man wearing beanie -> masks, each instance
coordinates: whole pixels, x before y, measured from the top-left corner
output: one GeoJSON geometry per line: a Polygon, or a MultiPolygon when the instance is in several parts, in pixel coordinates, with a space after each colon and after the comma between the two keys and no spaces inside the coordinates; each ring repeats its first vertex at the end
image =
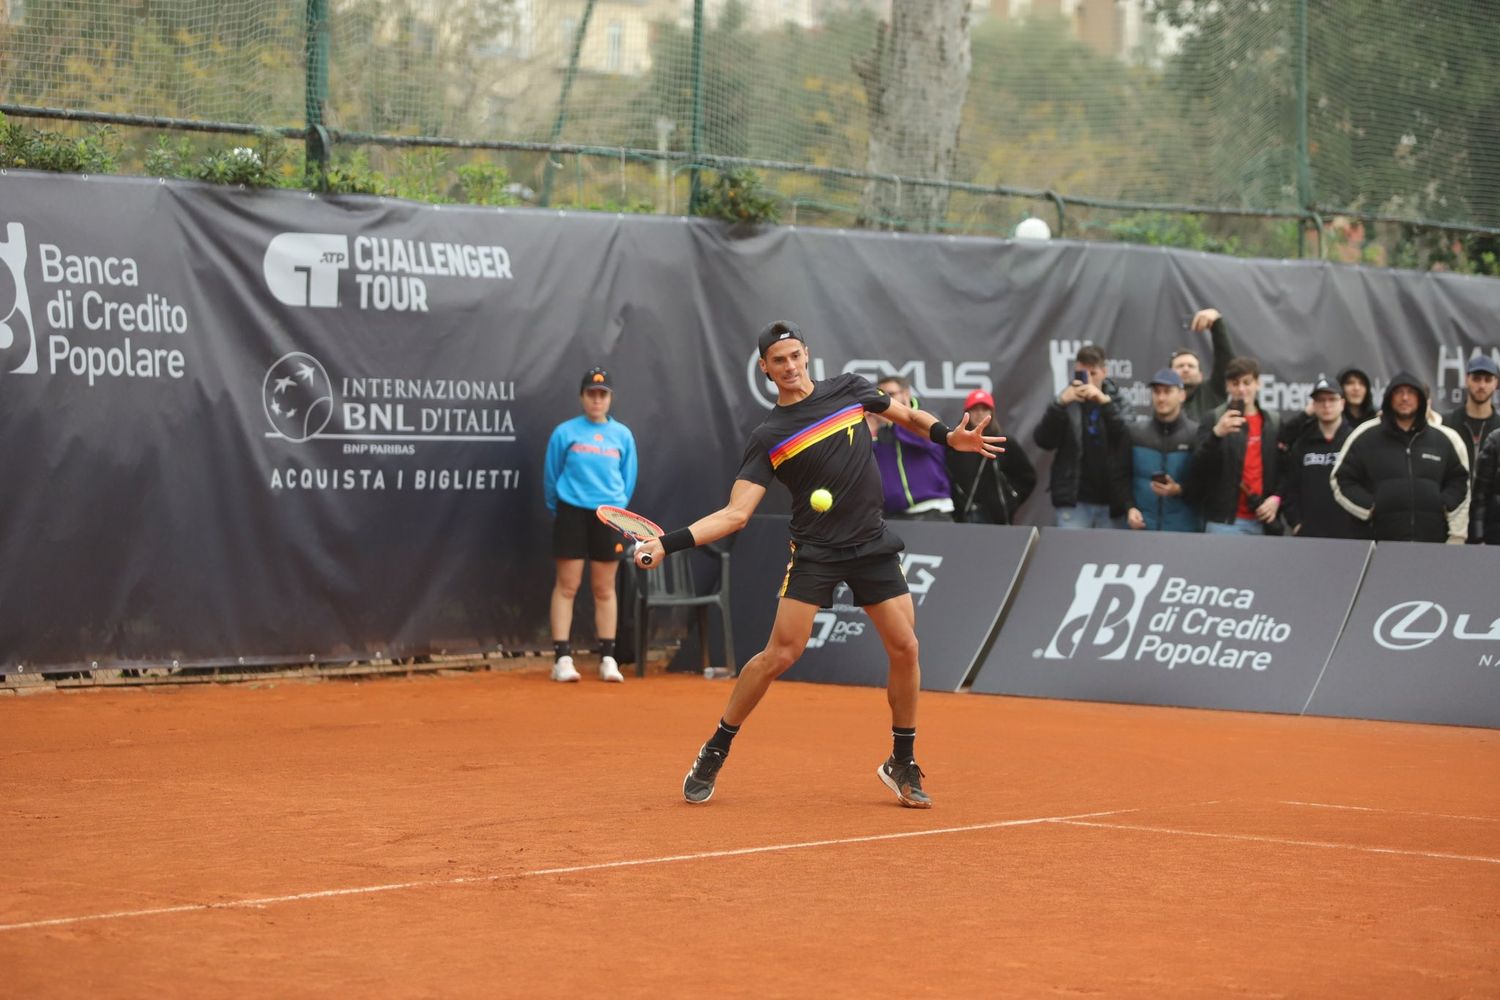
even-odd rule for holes
{"type": "Polygon", "coordinates": [[[1463,543],[1468,532],[1469,479],[1466,448],[1453,430],[1427,422],[1429,398],[1425,385],[1410,373],[1400,372],[1387,385],[1379,418],[1360,425],[1347,439],[1331,474],[1336,501],[1357,519],[1371,523],[1376,541],[1418,541],[1463,543]]]}

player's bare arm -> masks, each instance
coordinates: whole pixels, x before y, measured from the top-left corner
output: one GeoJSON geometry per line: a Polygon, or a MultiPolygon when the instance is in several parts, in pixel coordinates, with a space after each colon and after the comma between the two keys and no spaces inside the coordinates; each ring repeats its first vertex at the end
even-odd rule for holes
{"type": "MultiPolygon", "coordinates": [[[[985,417],[971,427],[969,416],[966,412],[958,427],[951,429],[946,437],[947,445],[955,450],[979,453],[993,459],[1005,451],[1003,446],[1007,439],[1003,436],[985,436],[982,431],[990,421],[991,417],[985,417]]],[[[913,409],[892,398],[889,407],[882,414],[895,423],[918,435],[929,437],[932,427],[939,422],[936,417],[927,412],[913,409]]]]}
{"type": "MultiPolygon", "coordinates": [[[[718,510],[699,519],[688,526],[695,546],[711,543],[743,529],[765,495],[766,488],[746,480],[735,480],[728,503],[718,510]]],[[[636,564],[647,570],[660,564],[665,555],[661,539],[644,542],[636,549],[635,558],[636,564]]]]}

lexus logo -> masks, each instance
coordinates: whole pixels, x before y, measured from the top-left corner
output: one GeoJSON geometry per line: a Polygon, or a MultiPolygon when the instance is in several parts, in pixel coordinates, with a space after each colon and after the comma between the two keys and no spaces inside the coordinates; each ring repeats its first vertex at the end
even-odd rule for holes
{"type": "Polygon", "coordinates": [[[1445,633],[1448,622],[1448,614],[1442,606],[1428,600],[1414,600],[1395,605],[1386,610],[1374,623],[1373,634],[1376,642],[1384,648],[1400,651],[1417,649],[1430,644],[1445,633]]]}

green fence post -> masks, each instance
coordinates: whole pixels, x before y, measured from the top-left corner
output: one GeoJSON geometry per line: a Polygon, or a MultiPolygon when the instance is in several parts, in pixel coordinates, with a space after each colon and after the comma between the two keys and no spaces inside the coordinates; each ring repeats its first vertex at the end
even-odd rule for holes
{"type": "Polygon", "coordinates": [[[693,165],[690,174],[690,198],[688,215],[696,214],[701,196],[701,184],[698,163],[702,145],[703,119],[703,69],[704,7],[703,0],[694,0],[692,51],[693,102],[690,145],[693,165]]]}
{"type": "Polygon", "coordinates": [[[327,0],[308,0],[306,8],[306,47],[305,114],[306,125],[305,150],[305,177],[313,187],[323,187],[329,155],[329,137],[324,124],[324,111],[328,94],[328,72],[329,50],[327,14],[327,0]]]}
{"type": "MultiPolygon", "coordinates": [[[[1312,212],[1314,200],[1311,172],[1308,127],[1308,104],[1309,100],[1307,0],[1296,0],[1296,44],[1297,48],[1296,79],[1296,129],[1297,187],[1299,207],[1303,212],[1312,212]]],[[[1299,219],[1299,257],[1305,256],[1305,228],[1299,219]]],[[[1320,231],[1319,244],[1321,253],[1322,235],[1320,231]]]]}
{"type": "MultiPolygon", "coordinates": [[[[565,123],[569,96],[577,73],[581,55],[581,49],[596,0],[588,0],[573,39],[570,56],[559,99],[558,112],[551,133],[549,145],[556,145],[559,139],[565,123]]],[[[547,150],[539,206],[548,208],[552,192],[554,167],[553,151],[547,150]]]]}

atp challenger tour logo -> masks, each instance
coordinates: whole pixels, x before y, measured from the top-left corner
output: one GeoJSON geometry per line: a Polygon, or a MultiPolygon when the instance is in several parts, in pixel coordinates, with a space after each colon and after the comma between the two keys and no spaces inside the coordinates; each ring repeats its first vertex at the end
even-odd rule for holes
{"type": "Polygon", "coordinates": [[[1173,670],[1184,665],[1265,671],[1272,663],[1274,649],[1289,641],[1291,626],[1255,609],[1256,593],[1248,588],[1193,584],[1181,576],[1165,576],[1164,565],[1127,565],[1087,563],[1080,568],[1071,601],[1047,647],[1033,652],[1038,659],[1151,660],[1173,670]]]}
{"type": "Polygon", "coordinates": [[[492,280],[512,280],[511,259],[504,246],[415,240],[371,235],[349,236],[323,233],[280,233],[269,242],[263,258],[263,274],[269,291],[278,301],[293,306],[313,308],[335,308],[341,305],[341,275],[352,268],[359,309],[404,312],[429,311],[429,280],[434,278],[492,280]]]}
{"type": "Polygon", "coordinates": [[[186,309],[154,291],[142,291],[142,271],[134,257],[78,252],[97,248],[38,243],[33,258],[24,225],[9,221],[0,249],[0,371],[15,374],[71,375],[85,380],[89,388],[112,379],[182,379],[186,372],[186,355],[172,340],[188,333],[189,319],[186,309]],[[44,288],[28,285],[27,264],[33,264],[44,288]],[[43,355],[37,320],[43,320],[48,328],[43,355]],[[44,296],[33,304],[33,290],[44,296]]]}

